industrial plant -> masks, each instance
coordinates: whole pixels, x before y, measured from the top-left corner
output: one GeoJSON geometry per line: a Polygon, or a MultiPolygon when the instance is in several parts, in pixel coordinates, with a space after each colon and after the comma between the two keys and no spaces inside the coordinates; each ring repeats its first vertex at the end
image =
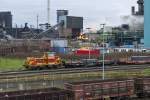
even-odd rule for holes
{"type": "MultiPolygon", "coordinates": [[[[42,14],[46,17],[45,22],[41,22],[40,15],[37,14],[36,19],[36,27],[29,24],[32,22],[24,22],[21,26],[15,23],[14,16],[17,16],[11,11],[0,11],[0,100],[149,100],[150,94],[150,49],[144,47],[144,0],[135,0],[137,5],[131,5],[129,15],[125,14],[120,17],[121,22],[117,25],[108,25],[106,22],[102,23],[97,22],[99,28],[93,29],[90,27],[86,27],[85,22],[88,18],[81,14],[80,15],[72,14],[72,9],[52,9],[52,0],[46,0],[46,5],[45,10],[47,15],[42,14]],[[56,24],[52,24],[52,13],[55,13],[56,17],[55,19],[56,24]]],[[[95,15],[89,13],[89,17],[95,15]]],[[[91,7],[90,9],[95,9],[91,7]]]]}
{"type": "MultiPolygon", "coordinates": [[[[84,30],[83,21],[83,17],[81,16],[70,16],[68,10],[58,10],[56,11],[57,17],[57,24],[55,25],[50,25],[49,20],[48,22],[44,24],[39,24],[38,22],[37,28],[33,28],[29,26],[28,27],[28,23],[25,23],[25,25],[21,27],[21,28],[16,25],[16,27],[12,27],[12,16],[11,12],[1,12],[0,14],[1,36],[2,40],[3,38],[18,39],[40,39],[47,38],[51,39],[55,38],[60,39],[67,39],[65,40],[72,39],[76,39],[78,42],[78,36],[79,38],[81,34],[89,38],[90,41],[102,40],[103,34],[103,33],[102,29],[98,30],[96,31],[98,32],[90,32],[86,33],[82,30],[84,30]],[[39,28],[40,26],[42,27],[44,26],[45,28],[43,29],[39,28]]],[[[137,1],[138,7],[138,11],[135,11],[135,6],[131,7],[131,14],[129,17],[128,15],[123,17],[122,20],[125,22],[121,24],[123,25],[117,26],[108,26],[106,25],[104,29],[105,37],[105,43],[111,47],[130,47],[143,48],[144,42],[143,44],[144,33],[143,28],[144,30],[144,16],[143,18],[144,12],[144,2],[143,0],[139,0],[137,1]]],[[[47,10],[48,8],[47,12],[49,15],[49,11],[50,7],[48,4],[47,10]]],[[[49,16],[47,19],[50,20],[49,16]]]]}

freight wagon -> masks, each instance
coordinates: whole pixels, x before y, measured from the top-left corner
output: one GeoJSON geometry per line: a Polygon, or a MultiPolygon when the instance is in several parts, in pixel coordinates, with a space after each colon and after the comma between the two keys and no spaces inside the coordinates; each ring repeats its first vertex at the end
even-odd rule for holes
{"type": "Polygon", "coordinates": [[[135,81],[135,90],[138,97],[143,97],[147,96],[150,97],[150,77],[145,77],[143,78],[136,78],[135,81]]]}
{"type": "Polygon", "coordinates": [[[131,56],[129,60],[121,60],[121,59],[116,63],[122,65],[128,64],[127,65],[141,64],[150,64],[150,56],[131,56]]]}
{"type": "Polygon", "coordinates": [[[74,97],[72,92],[70,91],[57,88],[48,88],[46,89],[40,89],[30,90],[20,91],[10,92],[0,93],[0,100],[74,100],[73,97],[74,97]]]}
{"type": "Polygon", "coordinates": [[[80,57],[78,58],[87,59],[92,59],[95,58],[93,59],[98,58],[100,57],[100,50],[98,49],[82,48],[80,49],[75,50],[73,54],[76,56],[80,57]]]}
{"type": "Polygon", "coordinates": [[[10,92],[0,92],[0,100],[102,100],[106,99],[113,100],[131,100],[130,96],[131,97],[136,95],[139,97],[141,97],[150,96],[150,77],[140,77],[142,78],[128,79],[114,79],[100,80],[86,81],[78,82],[66,83],[65,85],[65,89],[53,88],[38,89],[30,90],[26,90],[10,92]]]}
{"type": "Polygon", "coordinates": [[[134,95],[134,80],[132,79],[121,79],[117,80],[112,79],[108,80],[103,80],[91,81],[77,82],[69,83],[65,84],[65,89],[69,90],[73,92],[74,92],[75,100],[102,100],[108,98],[112,100],[126,100],[131,97],[130,96],[134,95]]]}

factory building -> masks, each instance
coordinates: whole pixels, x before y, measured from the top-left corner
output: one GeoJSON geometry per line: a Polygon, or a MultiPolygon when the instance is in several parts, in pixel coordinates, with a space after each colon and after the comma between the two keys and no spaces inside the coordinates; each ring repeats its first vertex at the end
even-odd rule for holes
{"type": "MultiPolygon", "coordinates": [[[[144,38],[144,34],[143,31],[136,30],[132,31],[134,30],[129,30],[132,28],[127,24],[122,24],[121,26],[117,27],[108,27],[106,26],[105,30],[104,28],[104,38],[105,42],[109,44],[109,46],[115,46],[119,47],[117,46],[122,47],[120,46],[126,47],[130,47],[139,48],[143,47],[142,39],[144,38]]],[[[100,31],[100,38],[102,41],[103,34],[101,30],[100,31]]]]}
{"type": "Polygon", "coordinates": [[[12,16],[11,12],[0,12],[0,25],[5,28],[8,29],[12,28],[12,16]]]}
{"type": "Polygon", "coordinates": [[[78,37],[83,29],[83,17],[69,16],[68,15],[68,11],[66,10],[57,10],[57,16],[58,20],[57,18],[57,23],[59,23],[63,22],[63,25],[59,26],[58,29],[59,33],[59,37],[64,38],[74,38],[78,37]]]}
{"type": "Polygon", "coordinates": [[[144,20],[143,16],[144,14],[144,0],[137,0],[138,7],[138,11],[135,11],[135,7],[132,7],[132,17],[131,15],[128,19],[127,17],[125,24],[124,22],[121,26],[115,28],[114,26],[113,30],[113,34],[115,34],[115,40],[113,41],[111,41],[111,43],[117,45],[115,46],[131,47],[137,48],[141,48],[143,47],[143,43],[142,41],[144,37],[144,24],[143,26],[144,20]]]}
{"type": "Polygon", "coordinates": [[[129,46],[130,48],[131,45],[135,47],[136,48],[140,48],[141,40],[141,39],[143,36],[144,35],[140,32],[118,32],[116,35],[116,39],[114,39],[118,42],[116,43],[120,43],[116,45],[121,46],[127,46],[128,47],[129,46]]]}
{"type": "Polygon", "coordinates": [[[62,26],[59,30],[60,35],[59,33],[60,37],[66,37],[75,38],[79,36],[83,28],[83,17],[68,16],[62,16],[60,17],[59,18],[59,22],[62,22],[63,21],[64,23],[63,28],[62,26]]]}

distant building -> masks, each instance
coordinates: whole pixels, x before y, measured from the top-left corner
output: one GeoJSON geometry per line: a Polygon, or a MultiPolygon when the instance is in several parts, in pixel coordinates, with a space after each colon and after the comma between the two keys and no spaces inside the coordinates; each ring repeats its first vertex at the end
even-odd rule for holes
{"type": "Polygon", "coordinates": [[[62,23],[63,21],[63,26],[62,24],[58,26],[59,37],[62,38],[75,38],[79,36],[83,29],[83,17],[72,16],[68,16],[68,12],[69,14],[68,10],[57,10],[57,24],[62,23]]]}
{"type": "Polygon", "coordinates": [[[59,29],[59,33],[60,37],[66,37],[75,38],[79,36],[83,29],[83,17],[69,16],[60,16],[59,18],[59,22],[62,22],[63,20],[64,24],[62,28],[61,26],[59,29]]]}
{"type": "Polygon", "coordinates": [[[143,46],[143,44],[142,40],[144,37],[144,15],[143,17],[144,13],[144,0],[137,0],[138,8],[138,9],[136,12],[134,5],[131,10],[132,16],[127,17],[129,18],[126,17],[126,22],[128,23],[123,23],[122,25],[117,28],[118,27],[114,28],[113,29],[113,34],[115,35],[115,39],[114,41],[110,41],[116,46],[131,47],[139,48],[143,46]]]}
{"type": "MultiPolygon", "coordinates": [[[[110,44],[110,46],[121,46],[128,45],[126,46],[136,45],[137,49],[142,43],[142,40],[144,37],[143,31],[139,31],[139,30],[132,31],[130,30],[130,26],[127,24],[123,24],[119,27],[114,27],[112,28],[112,32],[107,30],[108,31],[103,32],[105,33],[104,36],[105,42],[110,44]]],[[[100,36],[102,41],[103,36],[102,32],[100,32],[100,36]]]]}
{"type": "Polygon", "coordinates": [[[136,45],[137,49],[139,47],[137,46],[141,44],[141,39],[143,39],[143,37],[144,37],[142,32],[135,32],[125,31],[127,32],[123,31],[125,32],[118,32],[116,35],[116,39],[115,37],[116,44],[117,46],[128,45],[136,45]]]}
{"type": "Polygon", "coordinates": [[[12,27],[12,16],[11,12],[0,12],[0,25],[7,29],[13,28],[12,27]]]}

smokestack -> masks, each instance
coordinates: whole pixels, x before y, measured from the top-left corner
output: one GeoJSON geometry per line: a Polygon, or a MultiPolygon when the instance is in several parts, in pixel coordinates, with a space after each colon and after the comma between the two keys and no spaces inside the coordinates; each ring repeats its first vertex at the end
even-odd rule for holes
{"type": "Polygon", "coordinates": [[[135,7],[133,5],[131,11],[132,15],[135,15],[135,7]]]}
{"type": "Polygon", "coordinates": [[[47,0],[47,22],[50,26],[50,0],[47,0]]]}
{"type": "Polygon", "coordinates": [[[143,0],[139,0],[137,1],[138,5],[138,14],[140,15],[144,15],[144,1],[143,0]]]}

